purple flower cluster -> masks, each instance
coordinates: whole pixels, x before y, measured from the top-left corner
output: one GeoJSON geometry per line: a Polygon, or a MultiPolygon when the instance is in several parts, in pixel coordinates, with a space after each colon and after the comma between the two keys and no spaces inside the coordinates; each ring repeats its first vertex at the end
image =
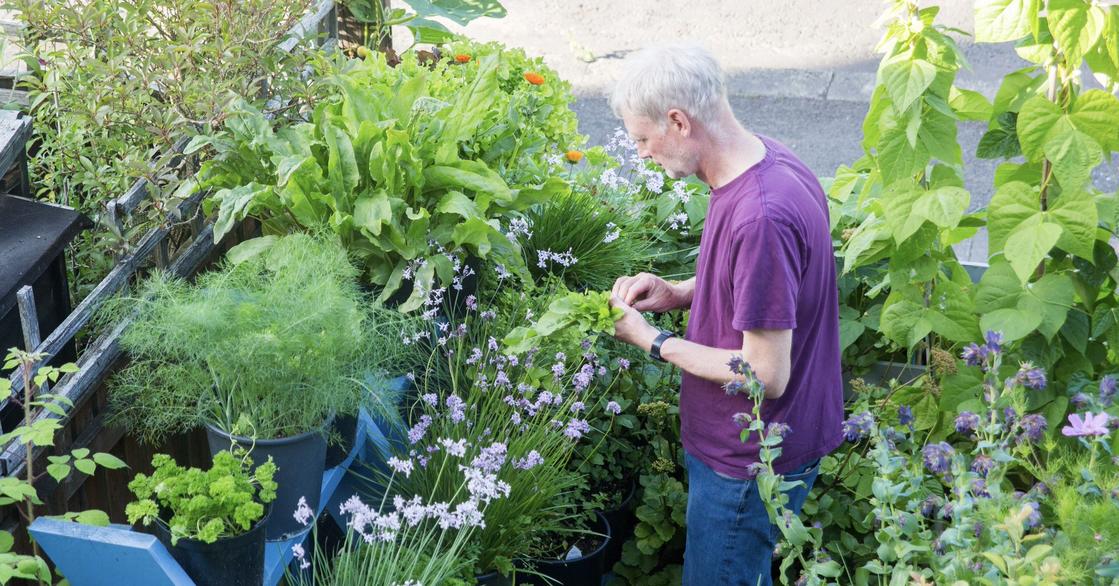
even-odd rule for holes
{"type": "Polygon", "coordinates": [[[903,405],[899,407],[899,424],[912,427],[914,420],[914,416],[911,407],[907,405],[903,405]]]}
{"type": "Polygon", "coordinates": [[[570,438],[575,440],[579,439],[591,429],[589,423],[585,420],[573,418],[574,419],[569,420],[564,432],[565,435],[570,438]]]}
{"type": "Polygon", "coordinates": [[[843,430],[846,441],[854,443],[867,438],[873,433],[875,422],[873,416],[867,411],[851,415],[847,420],[843,422],[843,430]]]}
{"type": "Polygon", "coordinates": [[[465,418],[465,403],[459,396],[452,394],[445,399],[445,405],[450,411],[449,415],[453,423],[461,423],[465,418]]]}
{"type": "Polygon", "coordinates": [[[946,441],[933,444],[928,444],[924,446],[922,451],[925,467],[934,474],[941,475],[945,475],[949,473],[951,464],[951,459],[956,451],[946,441]]]}
{"type": "Polygon", "coordinates": [[[589,363],[585,363],[573,377],[573,384],[576,391],[581,392],[586,390],[590,385],[593,380],[595,370],[593,365],[589,363]]]}
{"type": "Polygon", "coordinates": [[[478,455],[472,460],[471,464],[476,468],[485,472],[493,474],[497,472],[505,463],[507,456],[507,448],[506,444],[499,442],[494,442],[491,445],[481,449],[478,455]]]}
{"type": "Polygon", "coordinates": [[[1015,376],[1014,382],[1032,390],[1041,390],[1046,387],[1047,381],[1044,370],[1034,367],[1030,362],[1024,362],[1015,376]]]}
{"type": "Polygon", "coordinates": [[[792,431],[790,426],[782,422],[770,422],[767,427],[767,436],[775,436],[784,438],[786,436],[792,431]]]}
{"type": "Polygon", "coordinates": [[[1107,375],[1102,378],[1099,384],[1099,397],[1101,405],[1106,407],[1112,405],[1117,389],[1117,378],[1111,375],[1107,375]]]}
{"type": "Polygon", "coordinates": [[[1047,420],[1040,414],[1029,414],[1022,417],[1019,422],[1019,426],[1022,431],[1022,439],[1034,442],[1039,441],[1043,436],[1048,426],[1047,420]]]}
{"type": "Polygon", "coordinates": [[[955,420],[955,428],[958,433],[971,437],[978,428],[980,423],[980,417],[974,412],[964,411],[959,413],[955,420]]]}
{"type": "Polygon", "coordinates": [[[418,422],[409,430],[408,435],[410,443],[415,444],[422,440],[433,420],[431,416],[425,414],[420,417],[418,422]]]}
{"type": "Polygon", "coordinates": [[[543,464],[544,460],[540,454],[535,450],[531,450],[525,457],[514,460],[513,465],[515,469],[528,470],[536,466],[543,464]]]}
{"type": "Polygon", "coordinates": [[[1001,352],[1001,346],[1003,339],[1001,332],[988,331],[985,336],[985,345],[978,345],[974,343],[969,344],[961,353],[961,357],[969,366],[982,366],[986,370],[988,363],[988,359],[993,357],[1001,352]]]}
{"type": "Polygon", "coordinates": [[[605,409],[607,412],[613,415],[619,415],[622,409],[619,403],[615,401],[609,401],[606,406],[605,409]]]}
{"type": "Polygon", "coordinates": [[[984,454],[980,454],[974,459],[970,467],[970,470],[981,476],[986,477],[990,471],[994,469],[996,465],[995,461],[991,457],[984,454]]]}

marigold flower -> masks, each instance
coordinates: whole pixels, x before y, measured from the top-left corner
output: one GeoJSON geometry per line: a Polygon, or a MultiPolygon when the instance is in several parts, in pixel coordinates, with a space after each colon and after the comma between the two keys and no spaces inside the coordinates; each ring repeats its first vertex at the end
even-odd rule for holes
{"type": "Polygon", "coordinates": [[[567,161],[571,164],[576,164],[582,160],[584,156],[584,153],[578,150],[570,150],[565,153],[565,157],[567,161]]]}
{"type": "Polygon", "coordinates": [[[545,81],[544,77],[538,73],[533,71],[528,71],[524,73],[524,79],[530,83],[534,85],[542,85],[545,81]]]}
{"type": "Polygon", "coordinates": [[[459,63],[466,63],[472,60],[471,55],[467,54],[456,54],[454,57],[455,61],[459,63]]]}

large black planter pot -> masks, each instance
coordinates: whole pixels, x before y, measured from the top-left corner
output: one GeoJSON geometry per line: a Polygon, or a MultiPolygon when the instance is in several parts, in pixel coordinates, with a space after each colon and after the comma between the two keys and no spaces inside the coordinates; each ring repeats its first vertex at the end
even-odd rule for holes
{"type": "Polygon", "coordinates": [[[330,433],[338,443],[328,443],[326,452],[324,468],[329,470],[341,464],[353,449],[357,430],[357,417],[353,415],[336,415],[329,427],[330,433]]]}
{"type": "MultiPolygon", "coordinates": [[[[606,518],[600,513],[596,513],[596,520],[589,529],[605,536],[604,541],[593,551],[584,553],[581,557],[569,560],[533,559],[530,563],[539,573],[557,582],[562,586],[588,586],[600,584],[604,573],[604,555],[611,540],[611,527],[606,518]]],[[[548,582],[536,575],[525,574],[523,578],[518,574],[517,584],[548,586],[556,582],[548,582]]]]}
{"type": "Polygon", "coordinates": [[[476,582],[478,586],[513,586],[512,579],[501,574],[495,570],[488,573],[476,576],[476,582]]]}
{"type": "Polygon", "coordinates": [[[251,529],[242,535],[217,539],[213,544],[197,540],[182,538],[173,547],[169,529],[161,520],[151,526],[156,537],[198,586],[259,586],[263,583],[264,564],[265,527],[271,515],[271,507],[266,507],[264,517],[251,529]]]}
{"type": "Polygon", "coordinates": [[[294,518],[300,497],[305,498],[308,506],[314,511],[318,511],[325,462],[326,440],[320,429],[289,438],[256,440],[239,436],[232,436],[208,424],[206,428],[208,443],[212,455],[230,448],[232,441],[247,449],[251,449],[251,456],[255,464],[264,463],[270,455],[278,468],[275,478],[278,486],[276,499],[272,504],[273,512],[265,530],[265,536],[268,541],[284,540],[308,529],[294,518]]]}
{"type": "Polygon", "coordinates": [[[603,570],[607,573],[611,571],[615,563],[620,560],[624,543],[632,537],[636,525],[635,504],[637,489],[637,484],[634,480],[630,485],[625,497],[619,507],[601,512],[610,526],[611,537],[608,541],[604,555],[603,570]]]}

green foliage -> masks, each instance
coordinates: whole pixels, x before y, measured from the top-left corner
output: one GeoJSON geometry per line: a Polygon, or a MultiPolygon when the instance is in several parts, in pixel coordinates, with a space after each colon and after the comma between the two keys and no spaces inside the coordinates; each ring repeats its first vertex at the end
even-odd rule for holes
{"type": "Polygon", "coordinates": [[[524,238],[522,245],[528,268],[538,282],[545,273],[559,275],[568,287],[574,290],[608,290],[619,276],[635,274],[648,265],[649,242],[643,238],[641,225],[623,208],[605,204],[599,197],[577,183],[571,194],[563,194],[532,208],[526,215],[532,233],[524,238]],[[570,259],[568,266],[548,257],[555,252],[570,259]]]}
{"type": "Polygon", "coordinates": [[[976,4],[976,38],[982,42],[1017,41],[1017,53],[1033,65],[1007,75],[992,104],[976,93],[953,87],[954,76],[964,62],[947,30],[934,24],[937,7],[919,8],[913,1],[897,0],[887,12],[879,83],[863,126],[865,158],[839,170],[829,184],[834,234],[839,243],[847,294],[842,314],[843,342],[848,359],[871,348],[884,349],[876,334],[905,349],[952,348],[977,339],[982,330],[1002,331],[1011,340],[1024,339],[1027,357],[1048,368],[1067,358],[1058,374],[1100,372],[1109,353],[1114,323],[1106,318],[1115,303],[1114,261],[1105,243],[1116,225],[1114,197],[1099,193],[1090,183],[1091,171],[1118,149],[1119,103],[1113,92],[1081,89],[1078,74],[1085,62],[1109,90],[1115,90],[1116,51],[1107,43],[1119,34],[1119,7],[1104,7],[1081,1],[985,0],[976,4]],[[1023,156],[1024,162],[1005,162],[995,172],[995,193],[986,212],[969,213],[970,201],[963,185],[955,127],[959,120],[987,121],[989,127],[976,152],[981,158],[1008,159],[1023,156]],[[987,219],[991,268],[978,287],[970,284],[951,247],[974,235],[987,219]],[[886,293],[879,313],[877,300],[886,293]]]}
{"type": "Polygon", "coordinates": [[[254,468],[252,460],[243,448],[236,446],[230,451],[221,451],[215,455],[210,469],[182,468],[168,455],[157,454],[152,458],[153,474],[137,474],[128,486],[137,499],[125,507],[129,524],[140,523],[147,526],[154,522],[163,522],[169,529],[173,546],[183,538],[213,543],[220,538],[240,535],[247,532],[265,516],[265,505],[275,500],[277,484],[273,479],[277,469],[271,458],[254,468]]]}
{"type": "Polygon", "coordinates": [[[436,349],[431,368],[446,370],[446,375],[417,377],[419,401],[411,408],[408,420],[414,423],[408,434],[408,444],[393,447],[397,457],[416,463],[410,475],[394,475],[395,490],[402,495],[425,494],[438,501],[453,500],[469,470],[464,463],[488,463],[509,489],[506,497],[491,502],[486,512],[486,525],[476,533],[471,551],[479,572],[498,570],[505,574],[512,573],[512,560],[535,557],[546,535],[567,530],[579,512],[567,496],[584,482],[567,465],[589,426],[575,404],[597,405],[608,391],[594,387],[581,393],[573,386],[573,376],[583,365],[577,354],[569,361],[565,355],[526,357],[520,360],[509,359],[494,335],[504,330],[506,321],[515,321],[534,300],[511,296],[502,307],[501,320],[470,313],[461,322],[446,325],[447,337],[436,349]],[[448,442],[464,441],[461,455],[456,455],[448,442]]]}
{"type": "MultiPolygon", "coordinates": [[[[35,507],[44,505],[34,485],[45,476],[43,471],[38,471],[33,453],[36,448],[54,448],[56,432],[62,427],[60,419],[73,404],[64,396],[41,392],[43,384],[57,382],[62,375],[78,372],[78,367],[71,362],[55,367],[44,364],[47,355],[24,351],[14,347],[9,349],[0,372],[0,396],[9,397],[12,393],[11,381],[4,372],[17,368],[23,376],[24,387],[18,400],[23,410],[23,421],[9,432],[0,435],[0,446],[13,441],[22,445],[25,451],[24,477],[6,476],[0,478],[0,506],[14,505],[26,525],[30,525],[36,517],[35,507]]],[[[16,578],[49,583],[53,581],[50,567],[39,554],[37,545],[32,544],[32,556],[13,552],[14,537],[9,531],[0,531],[0,584],[5,584],[16,578]]],[[[99,466],[110,469],[125,468],[124,462],[107,453],[92,453],[88,448],[77,448],[66,454],[49,457],[45,473],[61,483],[67,479],[74,468],[91,476],[99,466]]],[[[98,526],[107,526],[110,522],[104,511],[92,510],[66,512],[55,518],[98,526]]]]}
{"type": "Polygon", "coordinates": [[[412,34],[415,43],[431,43],[438,44],[457,38],[441,21],[432,18],[444,18],[462,27],[480,17],[503,18],[507,13],[499,0],[409,0],[405,2],[414,12],[401,8],[391,8],[386,12],[387,5],[381,0],[345,0],[340,3],[350,10],[356,21],[367,25],[366,38],[364,42],[366,46],[380,45],[392,26],[406,26],[412,34]]]}
{"type": "Polygon", "coordinates": [[[239,265],[228,262],[219,270],[204,273],[192,284],[157,275],[149,280],[136,298],[120,298],[107,309],[102,320],[113,321],[136,311],[135,319],[122,337],[121,343],[133,360],[114,380],[111,392],[115,419],[142,438],[153,442],[209,422],[228,432],[238,420],[247,419],[258,438],[288,437],[320,428],[332,413],[356,413],[363,389],[359,372],[392,367],[403,349],[398,340],[402,319],[398,314],[368,304],[356,282],[357,272],[339,244],[329,239],[296,234],[275,240],[271,246],[247,258],[242,247],[239,265]]]}
{"type": "Polygon", "coordinates": [[[399,309],[407,312],[423,306],[440,284],[451,285],[455,268],[444,252],[490,258],[528,280],[518,246],[503,231],[502,220],[569,190],[543,156],[548,150],[578,142],[567,85],[518,51],[505,51],[498,45],[463,44],[458,48],[473,52],[469,62],[443,61],[429,69],[408,53],[401,64],[391,68],[380,54],[342,64],[329,78],[332,92],[315,108],[311,122],[274,130],[259,112],[243,103],[227,121],[224,133],[194,141],[188,152],[210,144],[218,153],[202,170],[202,186],[219,188],[206,205],[218,211],[214,237],[219,237],[247,215],[261,218],[270,234],[326,225],[360,259],[369,281],[383,288],[382,302],[402,288],[408,296],[399,309]],[[522,76],[535,63],[547,80],[542,86],[529,83],[522,76]]]}
{"type": "Polygon", "coordinates": [[[281,52],[277,47],[310,4],[310,0],[256,0],[211,2],[203,0],[116,0],[109,2],[42,2],[38,0],[13,0],[7,3],[26,27],[22,31],[27,73],[19,82],[29,91],[29,111],[35,117],[29,149],[30,180],[39,198],[77,208],[98,222],[98,228],[81,237],[71,252],[72,286],[80,299],[106,274],[117,258],[133,250],[137,240],[178,201],[175,193],[179,180],[192,172],[190,161],[172,158],[172,145],[200,129],[208,130],[220,125],[229,93],[255,99],[265,93],[298,99],[308,86],[298,75],[306,54],[281,52]],[[107,200],[120,196],[140,176],[151,180],[150,197],[127,222],[122,234],[104,220],[107,200]]]}
{"type": "Polygon", "coordinates": [[[610,292],[579,293],[573,292],[557,298],[550,302],[547,309],[533,325],[516,327],[505,336],[504,341],[507,351],[513,354],[522,354],[535,347],[539,347],[547,337],[561,331],[566,336],[583,336],[593,333],[604,333],[612,335],[614,331],[614,323],[623,316],[621,309],[610,306],[610,292]]]}

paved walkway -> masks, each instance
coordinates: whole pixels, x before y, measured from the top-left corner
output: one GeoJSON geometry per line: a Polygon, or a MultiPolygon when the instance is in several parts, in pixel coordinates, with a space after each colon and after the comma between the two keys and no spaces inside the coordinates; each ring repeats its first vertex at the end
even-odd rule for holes
{"type": "MultiPolygon", "coordinates": [[[[504,19],[480,19],[461,30],[480,40],[498,40],[542,57],[574,86],[581,130],[590,136],[592,144],[604,144],[618,125],[605,99],[628,54],[652,43],[696,39],[714,53],[728,72],[728,90],[733,108],[747,127],[788,144],[819,176],[831,176],[838,166],[861,158],[861,126],[875,82],[875,73],[880,57],[874,50],[882,31],[873,25],[886,5],[879,0],[784,0],[780,2],[751,0],[691,0],[686,3],[640,0],[502,0],[509,13],[504,19]]],[[[993,97],[1004,74],[1026,66],[1009,45],[975,45],[964,35],[957,40],[972,68],[959,74],[957,84],[993,97]]],[[[972,194],[972,209],[987,205],[993,192],[994,162],[975,158],[975,149],[986,125],[968,121],[960,125],[959,135],[965,157],[965,182],[972,194]]],[[[966,31],[972,31],[972,0],[943,1],[937,22],[966,31]]],[[[956,248],[964,260],[987,261],[986,235],[982,233],[956,248]]],[[[1119,188],[1119,159],[1095,172],[1096,186],[1109,192],[1119,188]]]]}

